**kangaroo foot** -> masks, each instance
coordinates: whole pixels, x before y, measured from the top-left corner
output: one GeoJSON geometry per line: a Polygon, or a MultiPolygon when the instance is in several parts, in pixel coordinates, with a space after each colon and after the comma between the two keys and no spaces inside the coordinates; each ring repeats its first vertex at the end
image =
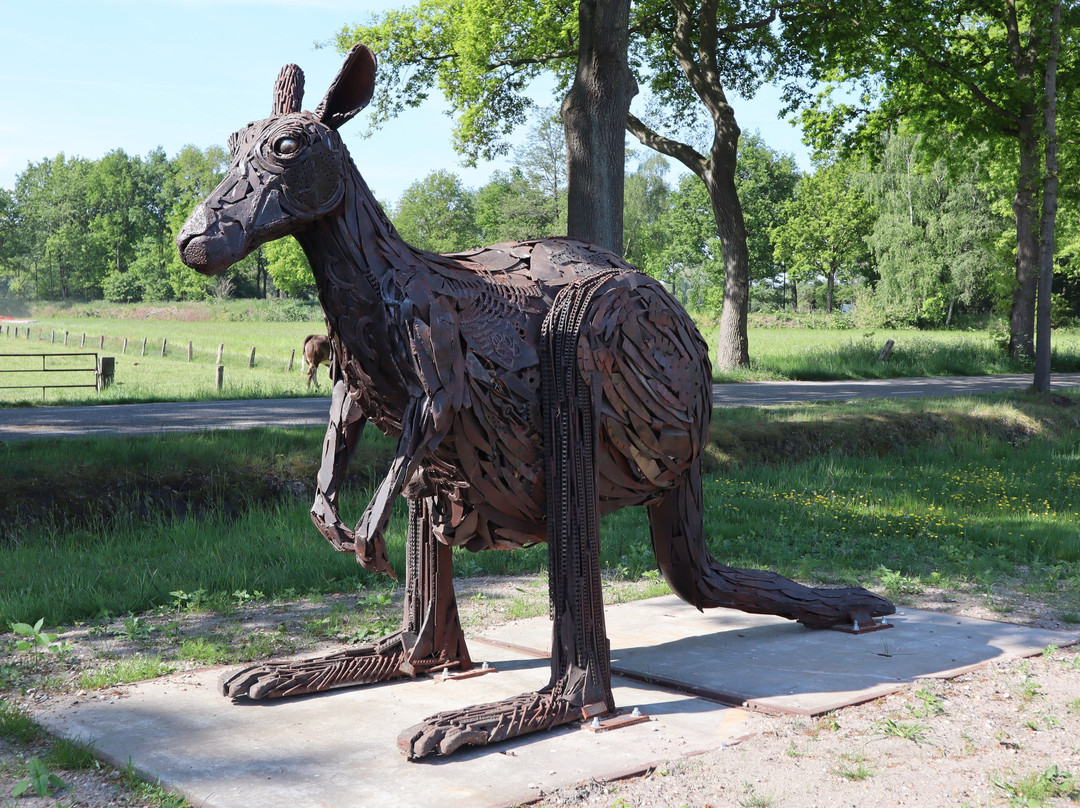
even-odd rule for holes
{"type": "Polygon", "coordinates": [[[360,646],[325,656],[296,661],[262,663],[238,670],[224,673],[219,680],[219,690],[222,695],[233,698],[265,699],[292,696],[345,687],[366,685],[415,675],[428,669],[453,662],[439,658],[415,659],[409,654],[406,634],[397,631],[378,643],[360,646]]]}
{"type": "Polygon", "coordinates": [[[398,747],[411,761],[430,755],[448,755],[464,745],[480,746],[582,720],[582,710],[562,698],[547,692],[533,692],[502,701],[439,713],[404,731],[398,736],[398,747]]]}
{"type": "Polygon", "coordinates": [[[888,600],[872,593],[861,587],[831,589],[817,588],[811,590],[814,596],[814,600],[800,604],[796,621],[810,628],[827,628],[852,622],[853,617],[861,613],[868,614],[872,617],[879,617],[895,613],[895,606],[888,600]]]}

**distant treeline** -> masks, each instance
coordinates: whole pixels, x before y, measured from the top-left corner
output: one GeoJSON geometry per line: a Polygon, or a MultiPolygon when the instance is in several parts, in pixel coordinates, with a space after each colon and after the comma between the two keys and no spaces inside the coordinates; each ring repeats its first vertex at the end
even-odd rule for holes
{"type": "MultiPolygon", "coordinates": [[[[863,325],[946,325],[959,314],[1006,311],[1013,286],[1015,239],[1008,172],[1001,169],[1012,159],[984,151],[953,153],[916,135],[893,134],[884,142],[879,160],[820,157],[811,173],[800,171],[793,157],[771,149],[757,133],[740,140],[738,188],[746,225],[754,310],[858,309],[863,325]]],[[[116,150],[97,160],[60,156],[28,166],[11,190],[0,189],[0,297],[34,300],[193,300],[217,297],[307,296],[313,291],[313,278],[300,248],[291,238],[263,246],[225,275],[207,279],[180,263],[174,244],[175,234],[196,204],[219,182],[230,158],[224,148],[187,146],[171,159],[160,148],[141,158],[116,150]]],[[[560,125],[549,115],[542,118],[510,164],[478,189],[467,188],[453,171],[437,170],[411,185],[387,211],[403,236],[418,248],[444,252],[565,232],[565,152],[560,125]]],[[[720,309],[724,261],[715,219],[703,183],[691,174],[668,181],[669,165],[663,157],[630,153],[624,214],[626,258],[667,284],[692,309],[720,309]]],[[[1073,210],[1061,217],[1053,316],[1059,321],[1080,311],[1080,262],[1067,260],[1080,241],[1080,219],[1073,210]]]]}

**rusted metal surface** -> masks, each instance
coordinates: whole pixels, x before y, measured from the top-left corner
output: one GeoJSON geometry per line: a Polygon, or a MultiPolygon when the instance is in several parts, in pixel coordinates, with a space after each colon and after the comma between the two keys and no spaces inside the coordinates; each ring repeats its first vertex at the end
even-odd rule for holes
{"type": "Polygon", "coordinates": [[[269,698],[374,682],[439,670],[467,671],[473,667],[459,623],[452,582],[450,548],[507,549],[548,541],[553,635],[551,680],[545,688],[506,701],[438,714],[400,734],[399,745],[409,759],[450,752],[615,712],[600,583],[598,523],[601,515],[632,504],[647,506],[656,560],[673,589],[694,607],[725,606],[788,617],[816,629],[850,622],[849,613],[891,614],[892,604],[862,589],[813,590],[770,572],[730,568],[711,558],[703,539],[700,462],[712,411],[708,351],[687,313],[659,284],[609,252],[569,238],[501,244],[448,256],[419,251],[403,241],[376,202],[336,131],[369,101],[374,91],[375,58],[365,46],[354,47],[315,113],[302,110],[303,73],[291,64],[278,76],[271,118],[249,124],[229,139],[234,158],[224,181],[193,213],[177,239],[184,263],[210,275],[222,271],[264,242],[292,233],[301,244],[315,273],[332,349],[333,398],[311,518],[336,550],[353,553],[365,568],[392,574],[383,536],[396,497],[410,501],[402,629],[377,643],[309,661],[261,664],[223,677],[222,692],[231,697],[269,698]],[[356,527],[349,529],[338,515],[338,495],[355,442],[368,422],[398,439],[396,457],[356,527]]]}
{"type": "Polygon", "coordinates": [[[313,382],[318,389],[317,370],[320,365],[330,365],[331,349],[329,337],[325,335],[318,334],[306,336],[302,347],[303,363],[306,368],[306,385],[309,389],[313,382]]]}

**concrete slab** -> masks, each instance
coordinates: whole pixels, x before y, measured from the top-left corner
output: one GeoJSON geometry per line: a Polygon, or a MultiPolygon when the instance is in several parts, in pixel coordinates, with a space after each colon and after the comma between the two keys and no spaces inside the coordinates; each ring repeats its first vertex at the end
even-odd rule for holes
{"type": "Polygon", "coordinates": [[[53,733],[95,741],[99,751],[118,765],[127,764],[188,797],[194,804],[222,808],[317,806],[380,808],[469,808],[518,804],[553,788],[645,770],[651,763],[717,747],[741,737],[749,712],[672,688],[711,693],[754,709],[815,714],[879,696],[915,678],[950,675],[997,658],[1035,654],[1051,642],[1062,646],[1077,642],[1077,635],[907,610],[896,616],[894,629],[862,636],[809,631],[787,621],[724,610],[699,613],[672,596],[608,607],[607,624],[616,669],[635,678],[615,677],[615,696],[620,708],[639,707],[651,721],[602,734],[574,727],[427,762],[408,763],[396,749],[396,734],[433,713],[535,690],[547,683],[550,624],[545,617],[512,623],[470,641],[474,659],[493,662],[496,674],[450,682],[422,679],[271,702],[233,703],[216,694],[217,669],[176,675],[74,699],[56,700],[38,717],[53,733]]]}
{"type": "Polygon", "coordinates": [[[498,673],[447,683],[428,678],[278,701],[234,704],[216,693],[217,668],[120,687],[77,700],[60,700],[37,718],[53,733],[95,741],[97,750],[118,766],[130,761],[138,771],[185,795],[193,804],[218,808],[294,808],[299,805],[339,808],[473,808],[512,805],[536,799],[541,793],[594,778],[607,779],[646,770],[652,763],[718,747],[738,737],[749,712],[618,678],[614,693],[620,706],[641,708],[651,721],[602,734],[572,727],[483,749],[461,751],[452,758],[409,764],[396,748],[397,733],[438,711],[505,698],[542,687],[548,680],[548,661],[478,644],[473,657],[492,661],[498,673]]]}
{"type": "MultiPolygon", "coordinates": [[[[615,673],[761,711],[816,715],[885,695],[918,678],[948,677],[995,659],[1031,656],[1052,643],[1062,647],[1080,641],[1076,633],[1045,630],[905,608],[889,618],[895,628],[859,636],[833,631],[811,631],[783,618],[747,614],[723,608],[698,612],[673,595],[609,607],[605,613],[615,673]]],[[[483,634],[484,639],[545,656],[550,652],[550,624],[545,617],[513,622],[483,634]]]]}

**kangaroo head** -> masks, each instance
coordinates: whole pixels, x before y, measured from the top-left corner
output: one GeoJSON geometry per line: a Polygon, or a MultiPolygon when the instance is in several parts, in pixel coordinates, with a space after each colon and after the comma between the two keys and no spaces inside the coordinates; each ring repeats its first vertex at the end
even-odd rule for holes
{"type": "Polygon", "coordinates": [[[269,118],[252,123],[232,135],[228,141],[233,158],[223,181],[192,213],[176,238],[183,263],[207,275],[220,273],[264,243],[298,231],[341,206],[349,173],[348,156],[337,130],[367,105],[373,95],[376,59],[365,45],[357,45],[349,52],[342,67],[315,112],[302,111],[303,73],[295,64],[283,67],[275,86],[273,113],[269,118]]]}

